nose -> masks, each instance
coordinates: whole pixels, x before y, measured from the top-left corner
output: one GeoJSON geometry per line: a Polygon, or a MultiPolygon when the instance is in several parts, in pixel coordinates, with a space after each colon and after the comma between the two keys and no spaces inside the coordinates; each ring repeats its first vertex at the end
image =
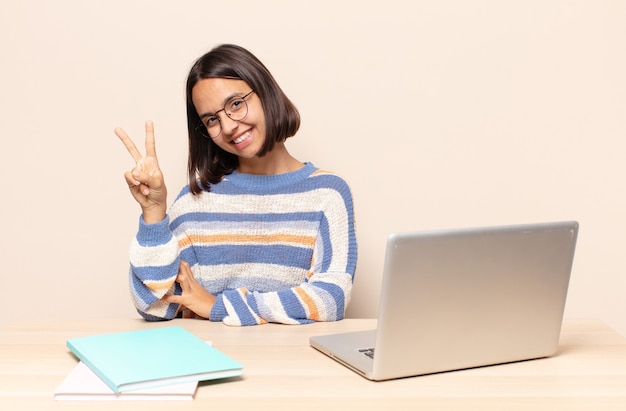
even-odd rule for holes
{"type": "Polygon", "coordinates": [[[230,118],[226,113],[221,113],[224,114],[220,116],[220,125],[222,129],[222,133],[228,135],[232,134],[237,128],[239,124],[239,122],[230,118]]]}

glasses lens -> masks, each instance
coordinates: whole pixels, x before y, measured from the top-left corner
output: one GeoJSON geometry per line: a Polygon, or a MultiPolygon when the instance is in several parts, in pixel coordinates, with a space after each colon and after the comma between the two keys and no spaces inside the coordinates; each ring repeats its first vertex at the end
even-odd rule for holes
{"type": "Polygon", "coordinates": [[[209,118],[205,120],[205,128],[207,131],[209,137],[214,138],[218,137],[221,132],[221,124],[219,119],[215,116],[209,118]]]}
{"type": "Polygon", "coordinates": [[[248,109],[246,101],[242,98],[234,98],[228,102],[225,106],[225,112],[232,120],[237,121],[242,120],[247,116],[248,109]]]}
{"type": "MultiPolygon", "coordinates": [[[[206,127],[201,120],[196,127],[196,131],[206,138],[212,138],[209,133],[206,127]]],[[[216,136],[219,135],[219,128],[218,130],[218,135],[217,133],[216,136]]]]}

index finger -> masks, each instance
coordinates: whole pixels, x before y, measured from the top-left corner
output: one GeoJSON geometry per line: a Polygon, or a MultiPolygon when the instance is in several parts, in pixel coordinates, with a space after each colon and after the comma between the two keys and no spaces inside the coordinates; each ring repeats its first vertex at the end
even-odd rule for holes
{"type": "Polygon", "coordinates": [[[137,163],[142,157],[142,156],[136,147],[134,143],[126,133],[123,129],[118,127],[114,131],[118,137],[123,143],[128,151],[137,163]]]}
{"type": "Polygon", "coordinates": [[[146,151],[146,155],[156,158],[155,138],[154,135],[154,126],[152,121],[146,121],[145,127],[146,137],[145,141],[146,151]]]}

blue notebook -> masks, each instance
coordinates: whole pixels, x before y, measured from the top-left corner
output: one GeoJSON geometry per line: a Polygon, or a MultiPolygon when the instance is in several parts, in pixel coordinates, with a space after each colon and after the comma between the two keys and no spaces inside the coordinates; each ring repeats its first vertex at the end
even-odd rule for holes
{"type": "Polygon", "coordinates": [[[158,328],[74,338],[67,341],[67,347],[109,386],[116,392],[123,392],[185,382],[225,378],[243,375],[243,365],[211,346],[180,326],[169,326],[158,328]]]}

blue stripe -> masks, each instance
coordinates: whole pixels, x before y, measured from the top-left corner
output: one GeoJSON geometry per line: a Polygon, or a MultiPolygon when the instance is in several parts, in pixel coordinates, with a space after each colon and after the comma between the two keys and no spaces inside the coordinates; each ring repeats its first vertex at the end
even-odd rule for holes
{"type": "Polygon", "coordinates": [[[210,313],[210,321],[222,321],[227,314],[228,314],[224,305],[224,297],[221,293],[217,295],[213,307],[210,313]]]}
{"type": "Polygon", "coordinates": [[[259,313],[259,309],[256,298],[255,299],[254,293],[248,293],[246,297],[246,299],[247,303],[252,311],[256,313],[259,313]]]}
{"type": "Polygon", "coordinates": [[[354,282],[354,275],[356,271],[358,256],[358,248],[356,238],[356,236],[352,234],[350,237],[351,239],[349,243],[348,260],[348,264],[346,268],[346,272],[351,274],[354,282]]]}
{"type": "Polygon", "coordinates": [[[295,319],[302,319],[306,318],[306,312],[303,306],[300,301],[292,290],[286,290],[278,292],[278,296],[284,309],[289,317],[295,319]]]}
{"type": "Polygon", "coordinates": [[[196,253],[193,247],[188,247],[182,250],[181,249],[179,256],[180,260],[187,262],[189,265],[193,267],[197,262],[197,258],[196,253]]]}
{"type": "MultiPolygon", "coordinates": [[[[296,194],[311,191],[317,189],[331,189],[342,192],[346,191],[347,183],[340,176],[333,174],[318,174],[314,175],[310,175],[297,181],[293,181],[289,184],[279,184],[271,185],[271,194],[296,194]]],[[[257,178],[255,176],[237,175],[232,176],[228,176],[227,179],[211,187],[211,191],[217,194],[224,193],[230,195],[234,193],[248,194],[261,193],[266,196],[269,183],[256,185],[250,184],[243,186],[239,184],[244,180],[250,180],[250,183],[257,178]]]]}
{"type": "Polygon", "coordinates": [[[229,301],[233,307],[238,318],[242,325],[253,325],[257,324],[256,320],[249,311],[248,307],[237,291],[228,290],[223,292],[223,297],[229,301]]]}
{"type": "Polygon", "coordinates": [[[329,268],[332,261],[332,245],[330,239],[329,227],[327,218],[325,216],[320,220],[319,235],[323,242],[323,257],[322,266],[320,272],[326,272],[329,268]]]}
{"type": "Polygon", "coordinates": [[[144,312],[138,309],[137,310],[137,311],[145,320],[154,322],[159,321],[165,321],[169,319],[167,318],[163,318],[151,315],[144,312]]]}
{"type": "Polygon", "coordinates": [[[139,229],[136,236],[137,243],[144,247],[160,246],[165,244],[172,239],[172,234],[169,228],[169,216],[166,214],[166,218],[160,222],[152,224],[148,224],[143,220],[143,216],[139,216],[139,229]]]}
{"type": "Polygon", "coordinates": [[[195,247],[198,258],[198,264],[203,265],[236,264],[250,263],[267,264],[274,264],[278,261],[284,266],[305,269],[309,269],[312,256],[312,249],[298,247],[279,245],[270,245],[228,244],[223,245],[195,247]]]}

